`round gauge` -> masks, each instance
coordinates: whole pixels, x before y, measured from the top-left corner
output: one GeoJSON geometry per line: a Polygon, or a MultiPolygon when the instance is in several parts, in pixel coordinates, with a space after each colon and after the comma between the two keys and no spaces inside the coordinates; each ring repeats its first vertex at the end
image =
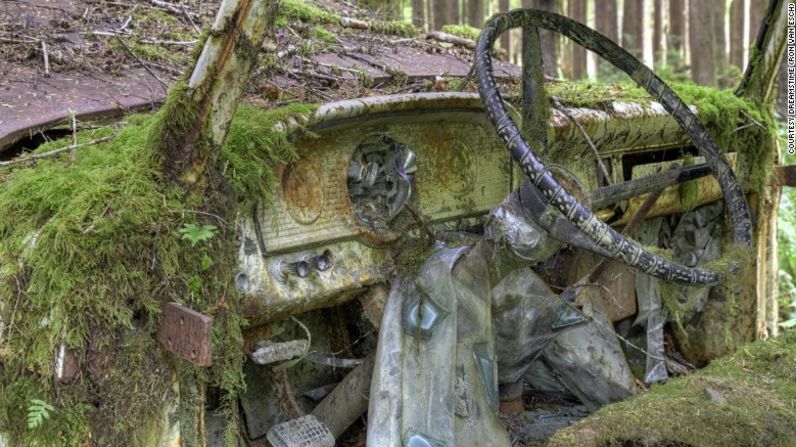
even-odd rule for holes
{"type": "Polygon", "coordinates": [[[382,233],[390,230],[393,222],[411,196],[413,179],[412,174],[416,169],[415,154],[403,144],[386,135],[377,135],[365,139],[352,154],[348,170],[348,191],[354,212],[364,225],[374,231],[382,233]]]}

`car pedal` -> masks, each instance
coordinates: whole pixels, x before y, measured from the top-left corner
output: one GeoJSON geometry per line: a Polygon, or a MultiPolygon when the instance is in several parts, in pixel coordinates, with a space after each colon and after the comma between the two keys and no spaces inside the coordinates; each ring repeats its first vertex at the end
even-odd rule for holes
{"type": "Polygon", "coordinates": [[[273,447],[335,447],[335,438],[327,426],[313,415],[306,415],[273,426],[268,432],[266,438],[273,447]]]}

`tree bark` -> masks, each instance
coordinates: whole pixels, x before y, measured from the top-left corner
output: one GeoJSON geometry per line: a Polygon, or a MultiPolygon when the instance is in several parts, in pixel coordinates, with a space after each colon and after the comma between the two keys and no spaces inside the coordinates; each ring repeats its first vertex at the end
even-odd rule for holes
{"type": "Polygon", "coordinates": [[[446,24],[449,11],[449,0],[432,0],[432,16],[433,29],[439,30],[446,24]]]}
{"type": "MultiPolygon", "coordinates": [[[[571,63],[572,71],[571,73],[572,79],[581,79],[585,77],[587,72],[586,49],[576,43],[570,43],[571,47],[572,62],[571,63]]],[[[587,0],[569,0],[568,5],[568,13],[569,17],[581,23],[586,23],[586,14],[587,0]]]]}
{"type": "Polygon", "coordinates": [[[669,66],[676,67],[682,66],[684,62],[683,45],[685,37],[685,5],[684,0],[669,0],[669,32],[667,38],[667,63],[669,66]]]}
{"type": "Polygon", "coordinates": [[[644,1],[638,0],[625,0],[624,5],[622,28],[622,46],[632,54],[639,58],[643,56],[644,28],[644,1]]]}
{"type": "MultiPolygon", "coordinates": [[[[506,59],[510,61],[511,55],[511,50],[510,46],[511,40],[510,32],[504,32],[500,37],[500,42],[501,48],[506,51],[506,59]]],[[[499,0],[498,4],[499,12],[507,12],[510,8],[510,4],[509,0],[499,0]]]]}
{"type": "MultiPolygon", "coordinates": [[[[768,0],[749,0],[749,42],[754,42],[761,27],[763,16],[764,18],[768,5],[768,0]]],[[[751,43],[748,47],[752,48],[751,43]]]]}
{"type": "Polygon", "coordinates": [[[457,25],[461,23],[461,19],[460,0],[450,0],[448,19],[448,23],[451,24],[457,25]]]}
{"type": "Polygon", "coordinates": [[[412,0],[412,21],[413,25],[421,29],[425,27],[425,19],[424,0],[412,0]]]}
{"type": "MultiPolygon", "coordinates": [[[[595,3],[595,29],[613,41],[619,43],[618,24],[618,11],[617,0],[606,0],[595,3]]],[[[608,75],[615,72],[612,66],[607,62],[599,58],[597,58],[597,66],[598,74],[602,76],[608,75]]]]}
{"type": "Polygon", "coordinates": [[[729,63],[739,68],[744,69],[744,45],[745,41],[744,26],[744,0],[733,0],[730,9],[730,24],[729,28],[730,34],[730,44],[729,63]]]}
{"type": "Polygon", "coordinates": [[[712,54],[716,68],[716,72],[717,78],[721,78],[725,74],[728,62],[727,45],[727,39],[725,32],[727,6],[725,1],[711,1],[712,12],[710,22],[712,31],[712,35],[715,41],[714,50],[712,54]]]}
{"type": "Polygon", "coordinates": [[[653,61],[656,63],[665,60],[665,56],[663,52],[662,38],[663,34],[663,8],[664,10],[663,0],[655,0],[654,9],[653,39],[653,61]]]}
{"type": "Polygon", "coordinates": [[[266,32],[273,30],[272,0],[224,0],[205,44],[188,81],[183,89],[173,88],[162,111],[164,120],[154,128],[152,138],[161,157],[161,169],[168,180],[189,187],[197,192],[205,191],[213,181],[217,173],[215,162],[251,73],[258,60],[259,50],[266,32]],[[228,21],[230,17],[239,17],[235,27],[230,27],[228,21]]]}
{"type": "MultiPolygon", "coordinates": [[[[560,35],[549,30],[539,29],[539,34],[541,42],[545,71],[545,75],[552,77],[558,77],[560,44],[560,35]]],[[[559,13],[561,12],[561,2],[554,0],[523,0],[523,7],[529,7],[559,13]]]]}
{"type": "Polygon", "coordinates": [[[724,29],[724,2],[716,2],[712,0],[691,0],[689,7],[689,22],[694,25],[690,27],[689,32],[691,51],[691,62],[692,78],[697,84],[716,86],[719,76],[723,73],[726,63],[724,29]]]}
{"type": "Polygon", "coordinates": [[[468,0],[467,3],[468,7],[467,12],[467,23],[472,26],[478,28],[482,28],[484,24],[485,9],[485,5],[484,0],[468,0]]]}

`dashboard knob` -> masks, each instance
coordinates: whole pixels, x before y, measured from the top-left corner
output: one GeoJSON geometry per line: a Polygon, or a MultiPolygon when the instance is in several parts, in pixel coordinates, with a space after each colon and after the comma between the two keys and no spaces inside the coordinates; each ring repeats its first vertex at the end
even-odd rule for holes
{"type": "Polygon", "coordinates": [[[321,272],[326,271],[332,266],[332,258],[331,253],[327,250],[322,254],[311,258],[307,261],[310,267],[311,268],[321,272]]]}
{"type": "Polygon", "coordinates": [[[310,272],[310,266],[308,262],[304,261],[298,261],[294,262],[282,262],[280,265],[280,271],[284,277],[291,275],[301,278],[305,278],[309,276],[310,272]]]}

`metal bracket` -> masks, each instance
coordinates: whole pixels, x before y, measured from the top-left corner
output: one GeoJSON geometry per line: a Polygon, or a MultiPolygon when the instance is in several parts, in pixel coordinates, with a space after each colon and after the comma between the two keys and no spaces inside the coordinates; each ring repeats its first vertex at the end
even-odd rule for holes
{"type": "Polygon", "coordinates": [[[158,333],[158,339],[166,349],[180,357],[200,367],[207,367],[212,365],[212,329],[213,319],[209,317],[177,303],[170,302],[165,305],[158,333]]]}

